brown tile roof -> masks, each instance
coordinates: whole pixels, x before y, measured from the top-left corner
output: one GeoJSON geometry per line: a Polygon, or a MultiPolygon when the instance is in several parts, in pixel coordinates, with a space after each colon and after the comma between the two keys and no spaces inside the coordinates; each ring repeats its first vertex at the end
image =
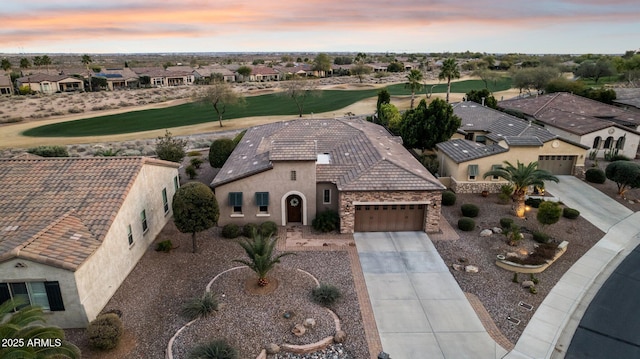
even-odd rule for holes
{"type": "Polygon", "coordinates": [[[30,159],[0,159],[0,207],[3,213],[0,217],[0,262],[16,257],[23,258],[71,270],[75,270],[99,247],[143,165],[153,164],[177,168],[178,164],[142,157],[113,157],[109,158],[52,158],[30,159]]]}
{"type": "Polygon", "coordinates": [[[251,75],[277,75],[278,73],[276,70],[270,67],[264,66],[254,66],[256,67],[252,67],[252,70],[251,75]]]}
{"type": "Polygon", "coordinates": [[[398,138],[392,137],[383,127],[361,120],[315,119],[311,120],[297,120],[263,125],[250,128],[211,184],[214,187],[273,168],[272,160],[279,158],[290,160],[315,160],[318,154],[329,154],[330,164],[316,164],[316,180],[320,182],[331,182],[336,184],[339,190],[361,191],[382,190],[440,190],[445,189],[402,145],[398,138]],[[288,143],[293,147],[285,150],[288,143]],[[311,153],[312,143],[316,146],[311,153]],[[270,154],[275,150],[276,154],[270,154]]]}
{"type": "Polygon", "coordinates": [[[38,83],[46,81],[49,82],[58,82],[65,79],[73,79],[79,81],[83,81],[69,75],[53,75],[41,73],[37,73],[18,78],[17,81],[24,83],[38,83]]]}

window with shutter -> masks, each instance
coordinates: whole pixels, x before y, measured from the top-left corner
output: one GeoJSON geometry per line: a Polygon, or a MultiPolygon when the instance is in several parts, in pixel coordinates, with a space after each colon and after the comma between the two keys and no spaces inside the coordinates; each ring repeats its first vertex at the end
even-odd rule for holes
{"type": "Polygon", "coordinates": [[[262,213],[268,213],[269,197],[269,192],[256,192],[256,204],[259,208],[259,212],[262,213]]]}
{"type": "Polygon", "coordinates": [[[57,281],[52,281],[50,282],[44,282],[45,288],[49,302],[49,306],[51,311],[64,311],[65,309],[60,289],[59,282],[57,281]]]}
{"type": "Polygon", "coordinates": [[[230,192],[229,195],[229,205],[233,207],[233,213],[236,214],[241,214],[242,212],[242,192],[230,192]]]}

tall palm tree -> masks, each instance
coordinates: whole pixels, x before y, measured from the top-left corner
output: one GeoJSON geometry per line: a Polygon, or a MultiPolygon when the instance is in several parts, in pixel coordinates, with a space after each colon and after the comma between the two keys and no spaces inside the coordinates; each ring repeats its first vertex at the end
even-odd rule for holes
{"type": "Polygon", "coordinates": [[[280,263],[280,258],[285,256],[295,254],[290,252],[285,252],[274,256],[273,252],[276,244],[276,240],[272,238],[270,234],[265,236],[254,231],[252,238],[239,242],[249,258],[249,260],[236,259],[235,261],[245,265],[258,274],[258,285],[262,287],[267,286],[269,282],[266,275],[274,268],[276,264],[280,263]]]}
{"type": "Polygon", "coordinates": [[[28,58],[25,57],[20,59],[20,63],[19,68],[23,70],[28,68],[31,67],[31,63],[28,58]]]}
{"type": "Polygon", "coordinates": [[[456,62],[454,58],[449,58],[444,61],[441,70],[438,76],[439,79],[442,80],[447,79],[447,87],[446,102],[449,103],[450,92],[451,84],[451,80],[454,79],[460,78],[460,73],[456,62]]]}
{"type": "Polygon", "coordinates": [[[82,62],[86,67],[87,72],[89,76],[89,91],[92,91],[91,74],[89,71],[89,64],[93,63],[92,62],[92,58],[87,54],[83,54],[81,60],[82,62]]]}
{"type": "Polygon", "coordinates": [[[421,82],[423,79],[423,75],[421,71],[414,69],[412,69],[406,77],[408,81],[405,85],[405,89],[406,88],[410,89],[412,94],[410,105],[410,109],[413,109],[414,105],[415,95],[416,92],[422,89],[423,85],[421,82]]]}
{"type": "Polygon", "coordinates": [[[557,183],[559,179],[546,170],[538,169],[538,162],[532,162],[526,165],[518,161],[515,167],[506,160],[504,165],[485,173],[484,178],[491,176],[497,176],[509,181],[514,188],[512,199],[514,202],[514,211],[517,217],[524,217],[525,211],[525,198],[528,186],[535,186],[544,187],[544,181],[552,181],[557,183]]]}
{"type": "Polygon", "coordinates": [[[44,316],[42,308],[37,306],[28,306],[20,307],[25,303],[17,300],[10,300],[0,304],[0,338],[3,338],[3,345],[0,349],[0,358],[4,358],[8,359],[13,358],[33,359],[62,358],[77,359],[81,358],[81,352],[76,346],[64,340],[64,331],[58,327],[45,325],[44,316]],[[41,346],[37,345],[27,345],[29,341],[34,339],[45,340],[50,340],[51,345],[45,345],[41,346]],[[14,339],[15,346],[4,347],[4,340],[9,340],[14,339]]]}

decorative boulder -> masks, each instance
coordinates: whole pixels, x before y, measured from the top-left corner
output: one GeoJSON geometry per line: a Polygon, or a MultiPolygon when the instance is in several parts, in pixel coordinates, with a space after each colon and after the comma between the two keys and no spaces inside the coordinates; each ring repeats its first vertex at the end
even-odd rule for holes
{"type": "Polygon", "coordinates": [[[534,282],[530,280],[527,280],[522,282],[522,287],[525,288],[529,288],[534,286],[534,282]]]}
{"type": "Polygon", "coordinates": [[[480,237],[487,237],[492,235],[493,233],[494,232],[490,229],[485,229],[480,232],[480,237]]]}
{"type": "Polygon", "coordinates": [[[299,337],[305,334],[306,332],[306,328],[301,324],[296,324],[292,331],[293,334],[299,337]]]}
{"type": "Polygon", "coordinates": [[[314,328],[316,326],[316,322],[315,319],[311,318],[308,318],[304,320],[303,325],[304,327],[309,328],[314,328]]]}
{"type": "Polygon", "coordinates": [[[516,258],[520,256],[517,253],[513,252],[508,252],[507,254],[506,252],[506,257],[509,258],[516,258]]]}
{"type": "Polygon", "coordinates": [[[501,234],[503,231],[502,229],[498,227],[493,227],[495,228],[492,228],[493,233],[497,234],[501,234]]]}
{"type": "Polygon", "coordinates": [[[452,268],[457,271],[462,271],[464,270],[464,266],[459,264],[454,264],[453,263],[452,268]]]}
{"type": "Polygon", "coordinates": [[[334,342],[339,343],[343,343],[346,339],[346,334],[343,330],[339,330],[335,333],[334,338],[334,342]]]}
{"type": "Polygon", "coordinates": [[[267,345],[265,349],[268,355],[269,354],[275,354],[280,352],[280,347],[276,344],[272,343],[268,345],[267,345]]]}
{"type": "Polygon", "coordinates": [[[476,266],[471,265],[467,265],[465,268],[465,272],[472,273],[477,273],[479,270],[480,269],[476,266]]]}

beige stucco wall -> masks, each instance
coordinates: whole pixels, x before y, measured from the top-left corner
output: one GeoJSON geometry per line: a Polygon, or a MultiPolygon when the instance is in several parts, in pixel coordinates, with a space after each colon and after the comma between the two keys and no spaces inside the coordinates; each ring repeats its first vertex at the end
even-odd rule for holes
{"type": "Polygon", "coordinates": [[[178,176],[178,169],[174,167],[146,164],[142,168],[122,206],[115,216],[113,223],[106,235],[102,244],[94,254],[85,261],[75,274],[79,298],[86,312],[86,316],[89,321],[93,320],[106,304],[142,256],[172,215],[171,203],[175,192],[174,177],[178,176]],[[169,213],[164,213],[162,193],[163,188],[167,188],[167,195],[169,203],[169,213]],[[141,213],[144,208],[146,212],[148,230],[144,235],[141,223],[141,213]],[[134,241],[130,247],[128,243],[127,227],[131,225],[134,241]]]}
{"type": "Polygon", "coordinates": [[[302,197],[303,213],[303,225],[310,224],[316,213],[316,174],[315,161],[274,161],[272,169],[216,187],[215,192],[220,208],[220,216],[218,224],[222,226],[231,223],[242,225],[248,223],[260,223],[271,220],[279,225],[286,225],[286,208],[284,202],[289,195],[296,194],[302,197]],[[229,204],[229,192],[243,192],[242,215],[232,214],[232,208],[229,204]],[[269,192],[269,214],[261,214],[255,202],[255,192],[269,192]],[[296,181],[291,181],[290,172],[296,170],[296,181]]]}
{"type": "Polygon", "coordinates": [[[316,196],[317,200],[316,209],[316,213],[320,213],[329,210],[338,211],[338,191],[336,185],[331,183],[321,182],[317,183],[316,190],[316,196]],[[324,189],[328,189],[331,191],[330,202],[328,203],[324,203],[324,189]]]}
{"type": "Polygon", "coordinates": [[[640,136],[617,127],[612,126],[581,136],[569,133],[566,131],[549,126],[545,127],[553,133],[582,144],[592,148],[595,138],[599,136],[601,140],[600,148],[597,156],[600,158],[604,157],[605,149],[602,148],[607,137],[611,136],[615,139],[612,145],[615,149],[615,141],[626,134],[625,144],[623,148],[619,153],[634,159],[640,142],[640,136]]]}
{"type": "Polygon", "coordinates": [[[0,263],[0,273],[2,273],[0,281],[5,282],[33,282],[58,281],[65,309],[65,311],[45,312],[45,318],[48,324],[59,326],[63,328],[74,328],[86,326],[87,320],[84,309],[81,303],[75,281],[74,273],[70,271],[19,258],[15,258],[2,263],[0,263]]]}

